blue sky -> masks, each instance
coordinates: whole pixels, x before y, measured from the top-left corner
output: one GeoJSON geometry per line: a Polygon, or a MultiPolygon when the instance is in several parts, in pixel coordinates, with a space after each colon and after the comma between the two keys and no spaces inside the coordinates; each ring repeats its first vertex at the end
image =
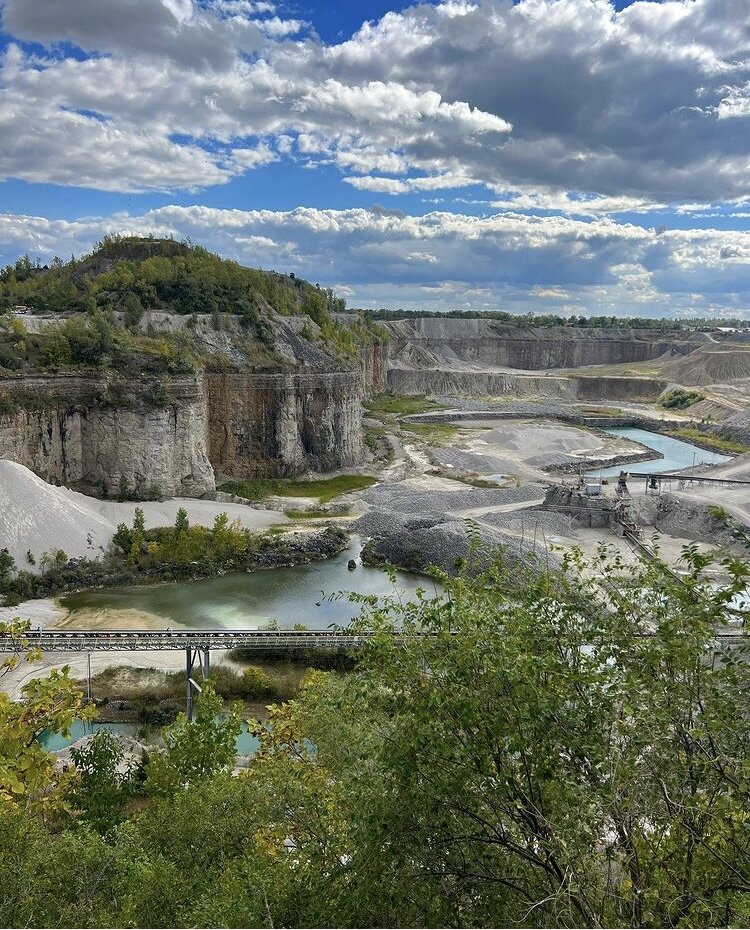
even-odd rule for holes
{"type": "Polygon", "coordinates": [[[372,0],[274,3],[269,0],[51,0],[0,0],[0,264],[27,252],[40,258],[84,252],[107,230],[185,236],[247,264],[286,270],[334,287],[354,306],[636,315],[750,315],[750,54],[746,0],[644,0],[638,3],[580,0],[444,0],[416,5],[372,0]]]}

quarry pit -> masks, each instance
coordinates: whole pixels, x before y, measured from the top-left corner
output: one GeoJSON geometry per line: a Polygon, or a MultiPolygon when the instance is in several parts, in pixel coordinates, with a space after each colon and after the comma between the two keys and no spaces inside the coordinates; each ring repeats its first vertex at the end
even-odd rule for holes
{"type": "MultiPolygon", "coordinates": [[[[742,535],[750,526],[750,342],[698,332],[652,333],[630,330],[527,329],[454,318],[385,323],[386,341],[361,349],[358,374],[349,364],[342,378],[328,362],[319,397],[314,372],[294,374],[286,411],[272,411],[274,400],[263,383],[264,407],[253,400],[257,374],[234,374],[235,386],[224,384],[215,427],[216,375],[206,391],[199,378],[191,388],[189,415],[175,414],[185,452],[178,464],[162,453],[163,439],[155,440],[166,487],[180,489],[179,498],[143,504],[150,527],[171,522],[179,505],[188,509],[191,522],[209,524],[223,511],[250,531],[309,534],[335,524],[363,543],[350,551],[357,566],[389,563],[417,577],[432,565],[453,573],[462,560],[477,558],[473,548],[480,539],[480,555],[501,547],[508,564],[533,562],[543,570],[560,565],[564,551],[576,548],[591,560],[601,545],[616,546],[626,561],[642,559],[655,551],[679,575],[685,545],[716,555],[743,552],[742,535]],[[294,455],[308,467],[321,467],[317,451],[304,461],[317,416],[346,444],[346,454],[326,453],[337,474],[369,476],[375,482],[321,507],[315,496],[286,498],[280,492],[258,502],[216,491],[226,479],[253,479],[255,447],[265,475],[276,461],[254,422],[260,412],[289,450],[276,474],[288,475],[294,455]],[[691,391],[697,399],[682,410],[664,401],[691,391]],[[297,432],[290,417],[297,392],[296,415],[305,417],[297,432]],[[325,414],[333,380],[336,414],[325,414]],[[647,475],[672,474],[672,480],[651,482],[647,475]]],[[[89,454],[83,430],[93,416],[84,412],[77,433],[57,418],[51,450],[34,446],[35,429],[50,407],[41,403],[38,414],[26,408],[5,427],[0,414],[0,539],[21,565],[27,552],[63,547],[68,557],[95,558],[105,550],[120,519],[131,520],[134,504],[100,500],[72,489],[56,462],[75,463],[64,443],[81,436],[80,475],[89,454]]],[[[72,613],[57,600],[47,599],[1,608],[0,618],[23,613],[36,625],[180,626],[180,617],[146,610],[72,613]]],[[[148,415],[132,409],[119,422],[118,442],[96,460],[116,484],[121,453],[130,469],[142,468],[133,455],[149,455],[148,415]],[[138,432],[138,443],[127,442],[127,430],[138,432]]],[[[295,601],[294,612],[277,616],[281,625],[317,623],[321,616],[319,594],[311,590],[310,603],[295,601]]],[[[115,660],[130,665],[154,665],[154,656],[125,653],[115,660]]],[[[316,581],[328,595],[341,578],[326,577],[324,566],[316,581]]],[[[299,478],[326,478],[332,473],[308,470],[299,478]]],[[[44,667],[63,664],[69,657],[49,656],[44,667]]],[[[97,669],[116,661],[110,656],[93,660],[97,669]]],[[[49,398],[58,404],[59,384],[54,383],[49,398]]],[[[118,412],[109,408],[106,418],[117,425],[118,412]]],[[[283,332],[301,328],[286,318],[283,332]]],[[[359,577],[356,570],[348,576],[355,591],[359,577]]],[[[718,560],[711,570],[723,577],[718,560]]]]}

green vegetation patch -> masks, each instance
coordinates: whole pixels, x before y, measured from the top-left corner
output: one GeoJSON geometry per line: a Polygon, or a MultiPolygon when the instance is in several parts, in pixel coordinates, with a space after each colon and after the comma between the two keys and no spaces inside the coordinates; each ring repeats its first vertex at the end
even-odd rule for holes
{"type": "Polygon", "coordinates": [[[316,519],[338,517],[345,517],[351,515],[351,509],[341,513],[332,513],[328,510],[319,508],[311,508],[306,510],[294,509],[287,509],[284,511],[286,516],[293,520],[316,519]]]}
{"type": "Polygon", "coordinates": [[[705,399],[706,395],[698,391],[679,388],[665,393],[661,398],[659,402],[660,406],[666,409],[674,409],[678,410],[685,409],[705,399]]]}
{"type": "MultiPolygon", "coordinates": [[[[146,311],[157,310],[191,316],[193,326],[199,315],[210,314],[214,328],[220,331],[230,315],[237,315],[244,330],[272,353],[274,348],[274,331],[270,318],[272,312],[309,317],[303,336],[321,342],[340,355],[355,356],[358,346],[384,340],[382,328],[361,314],[352,313],[350,321],[343,323],[336,317],[345,309],[345,301],[328,288],[321,288],[293,275],[248,268],[187,242],[147,237],[105,236],[91,254],[65,262],[56,257],[49,266],[34,262],[26,256],[0,270],[0,312],[17,308],[22,312],[91,314],[97,311],[118,311],[127,329],[136,330],[146,311]]],[[[46,356],[35,338],[28,339],[24,350],[26,354],[46,356]]],[[[0,366],[9,367],[13,357],[0,342],[0,366]]],[[[58,351],[63,364],[86,364],[73,358],[68,362],[69,349],[62,345],[58,351]]]]}
{"type": "MultiPolygon", "coordinates": [[[[349,674],[310,673],[295,700],[268,708],[269,721],[248,726],[260,744],[247,777],[233,777],[241,716],[215,693],[219,688],[265,693],[273,673],[252,654],[253,671],[222,681],[217,668],[196,699],[193,723],[181,717],[163,733],[163,748],[129,764],[118,741],[106,734],[70,752],[78,777],[56,770],[54,757],[42,751],[36,736],[45,729],[60,733],[91,713],[66,668],[34,680],[15,701],[0,691],[0,856],[4,862],[0,927],[574,927],[748,927],[750,858],[747,775],[750,758],[750,667],[740,646],[717,649],[716,630],[726,627],[727,607],[748,584],[750,565],[737,557],[717,561],[686,546],[679,579],[657,555],[649,563],[631,562],[604,547],[589,561],[574,551],[561,572],[545,564],[529,569],[500,550],[484,572],[446,580],[441,598],[368,600],[352,632],[378,631],[349,674]]],[[[18,645],[0,661],[0,675],[24,658],[35,659],[27,624],[10,621],[0,631],[18,645]]]]}
{"type": "Polygon", "coordinates": [[[178,375],[192,372],[196,368],[198,354],[194,335],[188,331],[151,335],[132,331],[118,324],[110,309],[93,307],[86,315],[48,323],[40,333],[30,333],[23,319],[7,313],[0,313],[0,369],[15,371],[27,368],[113,370],[123,377],[140,378],[150,374],[168,373],[178,375]]]}
{"type": "Polygon", "coordinates": [[[372,396],[365,404],[365,410],[368,415],[374,416],[383,415],[411,415],[444,409],[444,406],[421,395],[411,396],[387,392],[372,396]]]}
{"type": "Polygon", "coordinates": [[[307,480],[287,479],[253,479],[225,482],[218,489],[252,501],[260,501],[276,496],[317,498],[322,505],[344,494],[368,488],[378,480],[373,476],[350,474],[324,479],[307,480]]]}
{"type": "Polygon", "coordinates": [[[724,452],[730,454],[742,454],[750,451],[750,445],[722,437],[713,432],[706,432],[693,427],[681,427],[677,429],[667,431],[667,435],[706,446],[719,452],[724,452]]]}
{"type": "Polygon", "coordinates": [[[454,439],[458,435],[459,431],[458,427],[450,424],[438,423],[410,423],[407,425],[402,425],[402,431],[415,435],[430,445],[439,445],[448,443],[454,439]]]}

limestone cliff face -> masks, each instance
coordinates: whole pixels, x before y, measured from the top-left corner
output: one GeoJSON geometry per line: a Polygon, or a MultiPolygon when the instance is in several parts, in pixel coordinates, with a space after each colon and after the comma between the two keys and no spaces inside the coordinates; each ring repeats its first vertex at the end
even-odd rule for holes
{"type": "Polygon", "coordinates": [[[390,346],[387,341],[375,342],[361,346],[359,350],[360,364],[362,372],[363,388],[365,392],[376,391],[385,391],[388,387],[388,376],[390,352],[390,346]]]}
{"type": "Polygon", "coordinates": [[[202,379],[198,376],[169,380],[165,394],[162,385],[145,383],[125,392],[106,374],[53,373],[6,379],[2,382],[3,406],[0,410],[0,456],[26,465],[47,481],[79,486],[103,494],[117,493],[122,475],[130,488],[144,493],[154,486],[164,496],[196,496],[215,489],[214,475],[206,449],[206,410],[202,379]]]}
{"type": "Polygon", "coordinates": [[[218,475],[232,477],[291,476],[309,470],[324,472],[348,467],[361,462],[363,455],[361,419],[362,378],[357,370],[272,373],[239,370],[206,373],[209,416],[209,455],[218,475]]]}
{"type": "MultiPolygon", "coordinates": [[[[360,358],[334,355],[307,318],[275,317],[273,353],[235,319],[225,320],[217,331],[208,317],[190,321],[207,360],[200,374],[128,385],[113,372],[59,372],[27,373],[0,378],[0,456],[24,464],[46,480],[80,487],[98,494],[116,495],[123,475],[129,487],[143,494],[154,486],[165,496],[199,496],[215,489],[215,474],[225,477],[294,476],[308,471],[325,472],[350,467],[363,461],[362,398],[366,389],[386,387],[388,348],[377,344],[365,346],[360,358]]],[[[185,328],[189,318],[150,312],[142,324],[156,330],[185,328]]]]}

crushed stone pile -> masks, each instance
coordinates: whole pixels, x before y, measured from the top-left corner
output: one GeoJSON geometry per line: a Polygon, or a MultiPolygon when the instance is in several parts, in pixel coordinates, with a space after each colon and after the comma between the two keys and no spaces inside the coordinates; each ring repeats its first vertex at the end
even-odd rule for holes
{"type": "Polygon", "coordinates": [[[371,507],[368,512],[358,519],[354,525],[355,532],[364,537],[373,537],[419,529],[428,528],[437,524],[446,522],[450,519],[445,513],[421,513],[417,515],[397,512],[391,509],[380,507],[371,507]]]}
{"type": "Polygon", "coordinates": [[[716,433],[725,438],[750,445],[750,411],[742,411],[726,418],[718,425],[715,428],[716,433]]]}
{"type": "Polygon", "coordinates": [[[565,514],[532,509],[510,512],[493,512],[482,516],[480,522],[485,525],[515,534],[521,534],[524,538],[533,540],[536,536],[538,543],[543,543],[543,536],[563,536],[573,538],[578,534],[578,524],[573,518],[565,514]]]}
{"type": "Polygon", "coordinates": [[[378,538],[368,543],[368,557],[416,571],[424,570],[427,566],[435,566],[454,575],[461,560],[468,559],[470,571],[477,572],[488,566],[498,553],[510,570],[521,565],[543,569],[557,567],[560,563],[559,555],[549,552],[542,552],[539,546],[534,554],[532,541],[523,541],[516,537],[482,525],[471,528],[465,521],[455,520],[407,533],[396,533],[378,538]],[[473,530],[478,530],[480,538],[479,549],[473,550],[473,530]]]}
{"type": "Polygon", "coordinates": [[[27,562],[27,550],[38,560],[43,553],[62,549],[70,557],[97,557],[109,543],[117,526],[90,507],[91,499],[70,490],[48,484],[24,466],[8,460],[0,460],[0,548],[7,548],[16,561],[17,568],[32,568],[27,562]]]}
{"type": "Polygon", "coordinates": [[[544,497],[544,488],[538,484],[531,484],[516,488],[481,489],[468,487],[464,490],[447,490],[416,488],[404,481],[398,484],[374,486],[363,493],[362,498],[367,504],[401,513],[413,513],[458,512],[478,508],[499,506],[536,500],[544,497]]]}

